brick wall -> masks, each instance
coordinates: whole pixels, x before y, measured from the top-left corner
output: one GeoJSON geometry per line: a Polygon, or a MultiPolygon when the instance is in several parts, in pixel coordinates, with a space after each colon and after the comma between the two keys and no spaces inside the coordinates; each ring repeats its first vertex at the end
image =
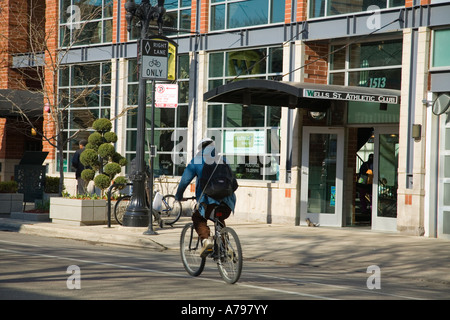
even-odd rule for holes
{"type": "Polygon", "coordinates": [[[202,33],[206,33],[208,32],[209,20],[209,6],[210,0],[203,0],[205,1],[201,1],[201,13],[200,28],[200,32],[202,33]]]}
{"type": "Polygon", "coordinates": [[[6,150],[6,123],[7,119],[5,118],[0,118],[0,159],[4,159],[5,158],[6,150]]]}
{"type": "Polygon", "coordinates": [[[328,55],[328,44],[312,43],[306,43],[305,46],[305,68],[304,66],[305,77],[304,81],[310,83],[327,84],[328,60],[327,53],[328,55]]]}
{"type": "MultiPolygon", "coordinates": [[[[47,41],[48,51],[46,52],[45,61],[46,66],[45,73],[45,84],[44,93],[45,91],[44,103],[49,103],[52,109],[57,105],[57,73],[55,70],[55,65],[53,61],[57,61],[56,57],[58,45],[58,8],[59,10],[58,0],[48,0],[46,3],[46,10],[45,14],[46,22],[45,26],[47,37],[47,41]]],[[[43,132],[46,137],[51,137],[55,135],[56,131],[56,124],[51,113],[45,113],[44,116],[43,132]]],[[[43,151],[50,152],[46,159],[55,159],[56,151],[54,147],[52,147],[44,138],[43,143],[43,151]]]]}

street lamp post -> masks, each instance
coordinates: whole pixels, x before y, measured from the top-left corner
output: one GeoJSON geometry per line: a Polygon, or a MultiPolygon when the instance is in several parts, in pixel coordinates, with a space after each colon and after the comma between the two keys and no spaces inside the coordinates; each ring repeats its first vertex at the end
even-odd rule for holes
{"type": "MultiPolygon", "coordinates": [[[[145,160],[145,140],[146,96],[146,81],[140,73],[141,68],[139,67],[138,72],[139,85],[138,92],[137,136],[136,145],[136,156],[135,171],[131,173],[130,177],[133,183],[133,188],[131,200],[123,219],[123,225],[131,227],[144,227],[149,226],[148,234],[157,234],[152,230],[151,215],[151,208],[148,208],[145,196],[145,183],[146,179],[145,160]]],[[[147,38],[148,29],[151,21],[157,19],[159,30],[159,34],[162,34],[162,18],[165,12],[164,4],[164,0],[158,0],[158,6],[152,6],[148,0],[142,0],[139,6],[132,0],[128,0],[125,4],[127,29],[130,33],[133,17],[138,19],[137,25],[140,29],[140,36],[137,42],[138,46],[138,67],[141,62],[141,47],[140,49],[141,40],[147,38]]],[[[149,199],[151,206],[152,199],[149,199]]]]}

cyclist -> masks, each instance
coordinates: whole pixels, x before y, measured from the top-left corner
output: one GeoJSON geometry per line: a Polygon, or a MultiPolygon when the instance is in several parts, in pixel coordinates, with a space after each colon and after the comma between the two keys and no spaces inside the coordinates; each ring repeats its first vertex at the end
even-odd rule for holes
{"type": "Polygon", "coordinates": [[[175,196],[175,199],[181,201],[183,198],[184,191],[194,178],[197,177],[195,194],[197,203],[198,204],[192,216],[193,225],[202,242],[202,248],[200,251],[200,255],[211,249],[213,245],[213,241],[210,238],[210,230],[207,224],[207,218],[213,209],[219,205],[223,208],[222,214],[219,218],[220,222],[225,226],[225,221],[234,210],[236,201],[235,193],[220,200],[216,200],[204,194],[199,182],[202,177],[202,171],[206,160],[208,164],[213,162],[212,161],[215,157],[215,148],[214,141],[208,137],[199,142],[197,153],[187,166],[184,171],[175,196]]]}

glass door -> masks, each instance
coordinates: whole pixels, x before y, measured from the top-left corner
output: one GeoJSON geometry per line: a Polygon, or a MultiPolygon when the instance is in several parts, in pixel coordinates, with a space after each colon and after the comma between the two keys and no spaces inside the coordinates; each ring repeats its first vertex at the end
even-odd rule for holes
{"type": "Polygon", "coordinates": [[[396,231],[397,223],[397,199],[398,177],[398,163],[399,141],[398,128],[375,128],[375,139],[374,176],[373,182],[372,200],[372,229],[388,231],[396,231]]]}
{"type": "Polygon", "coordinates": [[[301,189],[301,197],[300,224],[305,225],[307,219],[313,223],[325,226],[342,226],[343,163],[344,157],[344,128],[316,127],[304,127],[303,132],[301,189]]]}

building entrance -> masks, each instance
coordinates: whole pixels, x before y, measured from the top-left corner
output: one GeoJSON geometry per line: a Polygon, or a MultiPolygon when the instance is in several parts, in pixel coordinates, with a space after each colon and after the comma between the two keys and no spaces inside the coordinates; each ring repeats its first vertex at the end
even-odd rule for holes
{"type": "Polygon", "coordinates": [[[358,149],[356,153],[356,173],[354,211],[354,225],[368,225],[377,230],[396,231],[397,205],[398,171],[398,153],[399,147],[398,126],[385,126],[387,127],[363,128],[358,128],[358,149]]]}
{"type": "Polygon", "coordinates": [[[303,127],[303,136],[301,178],[301,194],[300,223],[303,224],[310,222],[324,226],[342,226],[343,192],[344,143],[344,128],[332,127],[303,127]]]}

